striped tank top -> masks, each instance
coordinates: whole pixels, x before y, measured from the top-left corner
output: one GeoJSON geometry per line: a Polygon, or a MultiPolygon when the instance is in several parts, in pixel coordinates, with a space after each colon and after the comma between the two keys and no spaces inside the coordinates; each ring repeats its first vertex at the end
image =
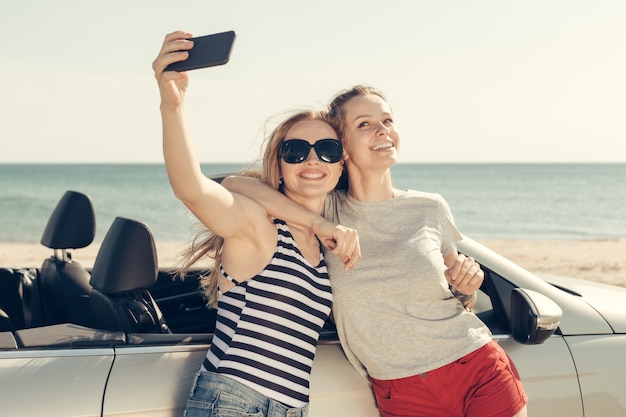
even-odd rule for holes
{"type": "Polygon", "coordinates": [[[285,222],[276,219],[278,238],[275,252],[270,262],[258,275],[241,283],[228,276],[220,264],[220,272],[236,286],[220,296],[215,333],[210,348],[202,365],[203,370],[227,375],[269,397],[290,407],[302,407],[309,402],[309,380],[319,334],[331,310],[332,294],[326,265],[321,250],[319,265],[311,266],[303,256],[285,222]]]}

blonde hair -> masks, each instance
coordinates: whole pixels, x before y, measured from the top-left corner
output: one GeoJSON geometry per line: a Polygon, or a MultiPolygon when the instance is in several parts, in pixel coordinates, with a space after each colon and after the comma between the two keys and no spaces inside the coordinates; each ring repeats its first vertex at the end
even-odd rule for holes
{"type": "MultiPolygon", "coordinates": [[[[175,265],[179,267],[176,275],[183,279],[192,269],[195,263],[208,257],[214,262],[210,274],[200,276],[200,283],[209,307],[216,308],[219,296],[217,278],[220,273],[219,268],[224,240],[198,221],[195,232],[187,247],[181,252],[179,261],[175,265]]],[[[279,153],[282,142],[286,139],[287,132],[296,124],[302,121],[322,121],[330,125],[326,112],[310,110],[300,110],[282,121],[263,141],[262,170],[247,168],[236,175],[259,178],[273,188],[281,190],[282,176],[280,166],[280,157],[279,153]]]]}

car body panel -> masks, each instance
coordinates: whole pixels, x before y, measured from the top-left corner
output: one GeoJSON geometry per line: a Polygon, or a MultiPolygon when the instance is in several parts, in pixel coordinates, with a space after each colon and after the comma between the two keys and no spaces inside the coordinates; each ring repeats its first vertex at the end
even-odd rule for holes
{"type": "Polygon", "coordinates": [[[315,360],[313,365],[311,378],[310,417],[317,417],[339,415],[339,410],[350,410],[350,415],[365,417],[379,417],[369,382],[360,375],[347,360],[338,342],[327,342],[321,341],[317,348],[315,360]]]}
{"type": "Polygon", "coordinates": [[[626,416],[626,374],[625,370],[626,358],[626,335],[615,335],[611,336],[601,335],[588,335],[584,336],[567,337],[566,340],[573,356],[577,370],[584,402],[585,417],[626,416]]]}
{"type": "Polygon", "coordinates": [[[194,375],[198,372],[209,345],[165,346],[116,346],[115,353],[115,362],[108,382],[104,404],[104,416],[136,416],[147,415],[157,417],[182,416],[194,375]]]}
{"type": "Polygon", "coordinates": [[[3,416],[28,416],[45,415],[49,417],[68,417],[72,416],[91,417],[101,416],[102,399],[108,374],[113,362],[114,354],[113,349],[87,349],[37,350],[26,350],[0,351],[0,383],[1,391],[0,411],[3,416]]]}
{"type": "MultiPolygon", "coordinates": [[[[147,416],[166,417],[182,415],[191,386],[194,375],[198,372],[209,345],[196,345],[192,346],[168,346],[116,347],[116,360],[109,379],[104,408],[104,416],[147,416]],[[159,380],[158,384],[150,383],[159,380]],[[130,396],[128,389],[133,390],[130,396]]],[[[317,348],[311,383],[311,409],[310,416],[327,416],[338,410],[359,411],[359,416],[379,416],[368,382],[359,375],[345,358],[340,346],[336,341],[325,345],[323,341],[317,348]]]]}
{"type": "Polygon", "coordinates": [[[522,345],[509,336],[495,336],[494,339],[500,344],[510,357],[518,370],[523,383],[524,388],[529,399],[528,408],[528,415],[535,417],[552,417],[558,415],[573,417],[583,417],[581,396],[576,369],[567,345],[562,336],[553,335],[540,345],[522,345]]]}
{"type": "Polygon", "coordinates": [[[582,299],[598,312],[608,323],[615,333],[626,334],[626,302],[626,288],[606,284],[598,282],[579,280],[570,278],[551,275],[542,275],[541,278],[553,284],[558,285],[571,291],[581,294],[582,299]]]}

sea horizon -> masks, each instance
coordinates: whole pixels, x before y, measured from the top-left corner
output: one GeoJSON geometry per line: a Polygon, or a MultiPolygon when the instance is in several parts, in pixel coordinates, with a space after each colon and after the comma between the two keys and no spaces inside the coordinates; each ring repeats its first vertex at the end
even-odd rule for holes
{"type": "MultiPolygon", "coordinates": [[[[622,213],[626,200],[626,162],[556,162],[472,163],[460,162],[401,162],[392,168],[395,187],[440,193],[450,206],[459,230],[473,239],[532,240],[605,240],[626,239],[626,216],[622,213]]],[[[96,241],[101,241],[115,216],[131,217],[144,222],[152,229],[156,242],[184,242],[189,239],[196,221],[172,194],[163,163],[152,162],[130,163],[0,163],[0,186],[5,195],[0,201],[0,242],[39,242],[49,215],[65,190],[83,191],[93,199],[96,213],[96,241]]],[[[206,176],[234,173],[251,164],[235,162],[231,163],[202,163],[202,170],[206,176]]]]}

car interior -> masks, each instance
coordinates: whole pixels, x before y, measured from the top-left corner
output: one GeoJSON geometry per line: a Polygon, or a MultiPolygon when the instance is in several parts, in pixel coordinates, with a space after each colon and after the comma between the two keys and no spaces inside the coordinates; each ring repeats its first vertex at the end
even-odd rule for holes
{"type": "Polygon", "coordinates": [[[155,243],[149,227],[140,221],[121,217],[116,217],[103,240],[93,267],[88,270],[72,258],[71,249],[83,248],[92,243],[95,235],[95,213],[91,199],[86,194],[68,190],[58,203],[48,221],[41,240],[43,245],[53,250],[52,256],[44,260],[41,268],[0,268],[0,349],[19,349],[53,347],[109,346],[113,344],[182,343],[208,343],[214,329],[215,311],[206,308],[202,293],[199,289],[199,278],[203,271],[196,271],[183,281],[173,279],[173,275],[166,271],[159,271],[155,243]],[[168,323],[160,305],[151,294],[153,290],[163,297],[162,303],[173,324],[168,323]]]}

